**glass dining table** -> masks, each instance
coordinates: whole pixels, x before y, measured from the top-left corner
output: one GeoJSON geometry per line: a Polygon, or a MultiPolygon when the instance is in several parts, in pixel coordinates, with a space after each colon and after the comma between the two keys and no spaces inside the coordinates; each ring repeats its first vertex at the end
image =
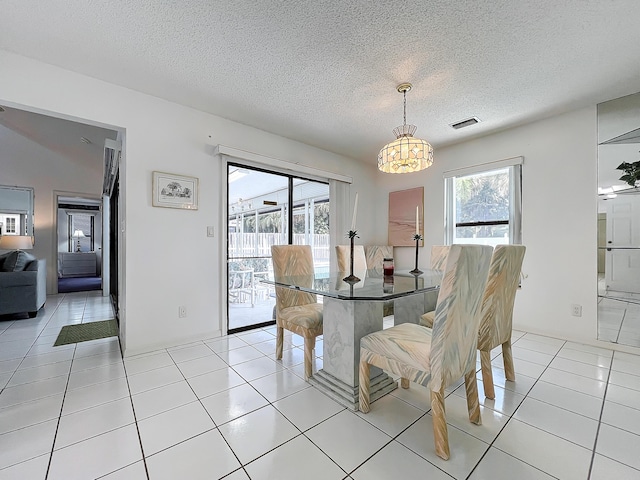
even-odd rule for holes
{"type": "MultiPolygon", "coordinates": [[[[313,275],[281,277],[274,280],[263,280],[263,282],[280,287],[298,290],[322,296],[323,310],[323,367],[312,375],[309,381],[329,396],[353,410],[358,410],[358,373],[360,354],[360,339],[367,334],[383,329],[383,303],[391,300],[394,304],[394,324],[410,322],[417,324],[421,314],[434,309],[442,276],[442,271],[428,270],[419,275],[397,270],[393,276],[385,276],[374,270],[355,272],[360,282],[345,282],[346,272],[317,273],[313,275]]],[[[371,402],[397,388],[397,383],[380,369],[371,366],[371,402]]]]}

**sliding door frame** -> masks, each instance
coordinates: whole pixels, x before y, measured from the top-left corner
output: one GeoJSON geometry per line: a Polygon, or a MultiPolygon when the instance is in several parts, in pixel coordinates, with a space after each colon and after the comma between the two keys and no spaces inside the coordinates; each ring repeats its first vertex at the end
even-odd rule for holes
{"type": "MultiPolygon", "coordinates": [[[[230,328],[229,321],[229,297],[228,292],[229,264],[230,260],[229,253],[229,184],[228,180],[229,174],[229,169],[233,167],[246,169],[271,175],[279,176],[287,179],[287,206],[285,210],[287,217],[287,244],[292,246],[294,239],[294,181],[296,179],[329,185],[329,181],[323,181],[306,177],[301,174],[296,174],[293,172],[284,173],[277,170],[271,170],[266,167],[259,167],[243,163],[243,162],[228,160],[225,165],[226,179],[226,188],[225,217],[224,222],[226,226],[225,231],[226,238],[225,245],[226,245],[224,258],[225,262],[224,268],[227,287],[225,291],[226,305],[226,330],[228,334],[238,333],[253,329],[275,325],[275,318],[269,321],[233,328],[230,328]]],[[[256,222],[256,231],[258,226],[256,222]]]]}

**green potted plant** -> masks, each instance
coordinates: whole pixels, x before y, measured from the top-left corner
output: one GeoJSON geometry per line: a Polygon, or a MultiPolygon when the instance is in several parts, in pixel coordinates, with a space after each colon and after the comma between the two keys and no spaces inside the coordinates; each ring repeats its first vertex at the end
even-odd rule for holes
{"type": "Polygon", "coordinates": [[[640,160],[632,163],[624,162],[619,165],[616,169],[624,171],[624,175],[618,179],[624,181],[631,186],[635,188],[640,179],[640,160]]]}

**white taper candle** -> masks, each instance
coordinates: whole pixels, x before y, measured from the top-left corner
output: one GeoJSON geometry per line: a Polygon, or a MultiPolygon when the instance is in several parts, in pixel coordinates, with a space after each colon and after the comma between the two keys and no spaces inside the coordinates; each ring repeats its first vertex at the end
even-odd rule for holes
{"type": "Polygon", "coordinates": [[[416,226],[415,224],[416,230],[416,235],[419,235],[419,206],[416,206],[416,226]]]}
{"type": "Polygon", "coordinates": [[[358,198],[358,194],[356,191],[355,197],[353,214],[352,219],[351,227],[351,231],[355,231],[356,219],[357,212],[358,198]]]}

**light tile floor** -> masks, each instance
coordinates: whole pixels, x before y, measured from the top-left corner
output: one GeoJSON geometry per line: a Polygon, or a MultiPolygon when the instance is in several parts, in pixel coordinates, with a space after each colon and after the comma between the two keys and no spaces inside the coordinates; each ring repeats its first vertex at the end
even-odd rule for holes
{"type": "Polygon", "coordinates": [[[413,385],[409,390],[399,389],[374,403],[369,414],[350,412],[303,381],[301,337],[287,335],[282,363],[274,361],[274,327],[153,352],[121,360],[117,338],[52,347],[62,325],[106,319],[112,314],[108,301],[94,292],[49,297],[45,309],[34,319],[0,321],[0,479],[216,479],[242,480],[251,479],[466,479],[640,479],[640,357],[523,332],[513,332],[516,382],[505,381],[499,349],[492,353],[497,397],[491,401],[481,396],[483,426],[468,423],[463,386],[448,388],[446,403],[452,458],[446,462],[435,456],[427,389],[413,385]]]}
{"type": "Polygon", "coordinates": [[[605,281],[603,275],[598,278],[598,339],[602,341],[607,341],[636,347],[640,347],[640,294],[636,293],[612,291],[607,290],[605,281]]]}

